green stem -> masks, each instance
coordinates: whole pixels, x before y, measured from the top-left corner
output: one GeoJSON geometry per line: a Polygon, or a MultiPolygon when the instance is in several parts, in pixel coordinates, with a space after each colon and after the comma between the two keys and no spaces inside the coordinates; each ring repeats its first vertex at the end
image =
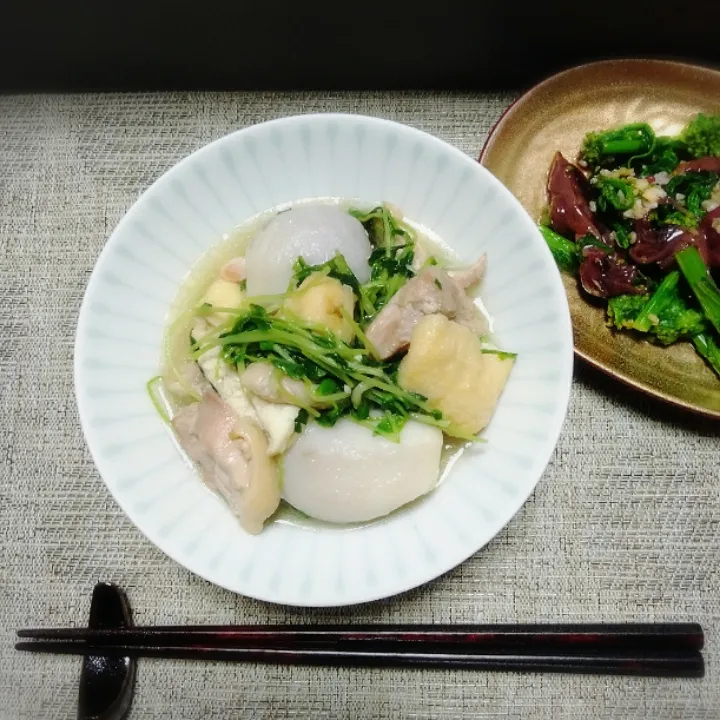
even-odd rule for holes
{"type": "Polygon", "coordinates": [[[548,227],[543,225],[537,225],[550,250],[558,266],[563,270],[570,272],[575,272],[578,268],[580,259],[579,254],[579,246],[575,243],[567,239],[548,227]]]}
{"type": "Polygon", "coordinates": [[[152,403],[164,423],[170,426],[171,420],[161,400],[158,396],[163,380],[162,376],[158,375],[150,379],[146,384],[146,389],[152,403]]]}
{"type": "Polygon", "coordinates": [[[705,359],[713,370],[720,376],[720,347],[709,333],[700,333],[692,338],[693,343],[697,352],[705,359]]]}
{"type": "Polygon", "coordinates": [[[706,317],[720,334],[720,290],[712,279],[704,262],[697,249],[691,246],[676,254],[676,260],[681,270],[703,310],[706,317]]]}
{"type": "Polygon", "coordinates": [[[680,274],[678,271],[673,271],[666,276],[649,300],[643,307],[634,321],[632,325],[633,329],[642,332],[648,332],[652,325],[656,324],[658,318],[663,308],[673,293],[679,282],[680,274]],[[653,317],[656,322],[653,322],[653,317]]]}

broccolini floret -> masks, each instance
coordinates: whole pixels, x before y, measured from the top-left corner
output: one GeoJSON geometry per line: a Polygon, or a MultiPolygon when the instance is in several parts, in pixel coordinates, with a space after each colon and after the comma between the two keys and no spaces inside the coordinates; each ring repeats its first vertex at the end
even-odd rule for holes
{"type": "Polygon", "coordinates": [[[668,304],[658,318],[658,323],[651,328],[651,335],[662,345],[669,345],[683,338],[690,338],[707,329],[707,323],[701,312],[689,307],[680,296],[676,296],[673,301],[668,304]]]}
{"type": "Polygon", "coordinates": [[[633,185],[630,181],[623,179],[599,175],[594,178],[595,186],[599,193],[597,200],[597,205],[600,210],[604,212],[614,209],[622,212],[629,209],[633,206],[635,200],[634,195],[633,185]]]}
{"type": "Polygon", "coordinates": [[[632,329],[634,321],[649,299],[647,295],[619,295],[609,299],[607,308],[608,320],[608,325],[613,326],[618,329],[632,329]]]}
{"type": "Polygon", "coordinates": [[[688,152],[695,157],[714,156],[720,156],[720,115],[705,115],[700,113],[684,130],[681,134],[681,138],[684,142],[688,152]]]}
{"type": "Polygon", "coordinates": [[[655,133],[647,123],[633,123],[617,129],[599,132],[591,132],[586,135],[581,151],[580,156],[589,166],[594,167],[617,164],[615,158],[634,158],[647,155],[653,150],[656,140],[655,133]]]}
{"type": "Polygon", "coordinates": [[[704,171],[688,172],[673,176],[664,188],[669,197],[684,196],[684,203],[688,212],[697,219],[704,215],[705,211],[702,207],[702,202],[709,199],[720,177],[717,172],[704,171]]]}
{"type": "Polygon", "coordinates": [[[665,203],[660,205],[655,209],[648,213],[648,218],[655,226],[666,225],[675,225],[689,229],[696,229],[699,223],[699,218],[695,215],[687,210],[669,203],[665,203]]]}
{"type": "Polygon", "coordinates": [[[672,344],[681,338],[690,337],[706,330],[707,324],[702,314],[688,305],[681,295],[679,290],[680,272],[674,271],[666,276],[637,316],[631,326],[635,330],[648,333],[661,344],[666,345],[672,344]]]}

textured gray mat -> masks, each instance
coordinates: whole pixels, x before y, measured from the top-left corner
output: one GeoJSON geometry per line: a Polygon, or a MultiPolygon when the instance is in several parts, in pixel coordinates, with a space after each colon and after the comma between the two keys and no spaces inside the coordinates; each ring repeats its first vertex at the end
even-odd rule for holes
{"type": "Polygon", "coordinates": [[[405,596],[370,605],[336,611],[304,611],[264,605],[232,595],[188,574],[149,544],[119,510],[96,474],[80,430],[72,390],[72,343],[79,304],[94,261],[111,230],[141,191],[182,156],[231,130],[269,118],[301,112],[343,110],[389,117],[428,130],[476,157],[484,137],[511,97],[500,95],[359,94],[232,94],[0,97],[0,718],[73,718],[80,664],[79,658],[21,655],[12,649],[14,630],[22,626],[84,624],[94,582],[112,580],[126,588],[140,623],[335,621],[458,622],[688,620],[702,621],[707,633],[707,678],[701,681],[492,674],[346,670],[141,661],[132,718],[459,718],[609,719],[672,718],[715,720],[720,717],[720,445],[718,424],[688,417],[639,397],[585,368],[577,368],[573,402],[557,452],[535,494],[511,524],[486,549],[443,578],[405,596]]]}

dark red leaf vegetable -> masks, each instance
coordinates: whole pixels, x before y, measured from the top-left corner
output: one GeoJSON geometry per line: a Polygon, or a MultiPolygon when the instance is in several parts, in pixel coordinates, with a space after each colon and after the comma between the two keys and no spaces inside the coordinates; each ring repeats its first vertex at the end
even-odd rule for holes
{"type": "Polygon", "coordinates": [[[676,173],[697,172],[707,171],[720,173],[720,157],[708,156],[684,162],[681,162],[676,169],[676,173]]]}
{"type": "Polygon", "coordinates": [[[574,234],[576,239],[588,235],[601,239],[603,234],[590,209],[588,199],[590,188],[586,178],[579,169],[565,159],[561,153],[557,152],[554,157],[548,177],[547,189],[550,211],[551,223],[554,230],[562,235],[574,234]]]}
{"type": "Polygon", "coordinates": [[[625,263],[616,255],[611,255],[598,247],[586,246],[583,250],[584,258],[580,267],[579,273],[582,286],[586,292],[593,296],[607,298],[619,295],[636,294],[643,294],[647,289],[643,277],[634,265],[625,263]]]}
{"type": "Polygon", "coordinates": [[[700,230],[705,235],[705,248],[706,252],[703,256],[703,250],[699,248],[700,253],[706,263],[711,267],[720,267],[720,230],[716,228],[720,227],[720,206],[706,214],[701,223],[700,230]]]}
{"type": "Polygon", "coordinates": [[[641,265],[656,263],[661,269],[666,269],[674,263],[674,257],[677,252],[692,245],[697,245],[702,255],[704,250],[704,235],[698,232],[694,232],[677,225],[666,225],[656,229],[645,219],[635,220],[634,228],[637,238],[629,251],[630,256],[633,261],[641,265]]]}

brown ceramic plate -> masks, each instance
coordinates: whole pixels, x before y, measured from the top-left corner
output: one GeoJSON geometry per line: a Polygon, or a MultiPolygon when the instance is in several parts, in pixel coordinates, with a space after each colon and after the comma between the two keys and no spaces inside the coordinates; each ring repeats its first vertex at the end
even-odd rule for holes
{"type": "MultiPolygon", "coordinates": [[[[479,160],[512,191],[534,218],[539,219],[546,203],[545,183],[552,156],[557,149],[570,159],[576,159],[585,132],[645,120],[660,134],[676,134],[697,112],[720,113],[720,72],[687,64],[650,60],[617,60],[593,63],[562,72],[535,86],[512,105],[501,118],[489,136],[479,160]]],[[[576,354],[611,376],[643,391],[690,410],[720,418],[720,379],[711,371],[689,343],[681,342],[667,348],[657,347],[627,332],[615,333],[605,325],[605,310],[588,302],[580,293],[575,278],[563,274],[572,318],[576,354]]]]}

